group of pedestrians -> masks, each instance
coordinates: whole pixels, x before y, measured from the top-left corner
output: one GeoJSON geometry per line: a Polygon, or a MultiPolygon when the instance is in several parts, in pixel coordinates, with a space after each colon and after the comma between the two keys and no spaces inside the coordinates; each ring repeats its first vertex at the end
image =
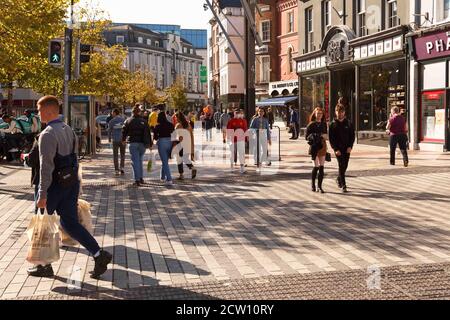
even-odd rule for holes
{"type": "MultiPolygon", "coordinates": [[[[353,148],[355,140],[355,129],[353,125],[346,115],[346,105],[339,103],[335,109],[335,118],[327,128],[326,118],[324,110],[321,106],[317,106],[312,112],[309,123],[306,129],[305,137],[310,146],[309,153],[313,162],[313,166],[311,180],[311,188],[313,192],[326,193],[323,189],[323,182],[325,174],[325,161],[331,161],[331,155],[327,149],[327,140],[328,140],[338,162],[339,173],[336,179],[336,183],[343,193],[348,193],[346,178],[346,173],[353,148]]],[[[388,122],[386,130],[390,137],[390,161],[391,165],[395,165],[395,156],[397,144],[399,146],[403,157],[404,166],[407,167],[409,163],[407,149],[407,143],[408,139],[407,135],[408,129],[406,119],[401,115],[398,107],[393,107],[391,111],[391,116],[388,122]]]]}

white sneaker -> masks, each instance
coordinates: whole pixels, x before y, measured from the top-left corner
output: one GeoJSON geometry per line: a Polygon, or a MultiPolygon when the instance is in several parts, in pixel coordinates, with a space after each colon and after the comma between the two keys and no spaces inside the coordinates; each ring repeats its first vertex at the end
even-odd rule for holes
{"type": "Polygon", "coordinates": [[[20,150],[16,148],[13,148],[8,151],[8,152],[12,153],[17,152],[20,150]]]}
{"type": "Polygon", "coordinates": [[[173,181],[171,179],[169,182],[169,180],[164,183],[167,185],[173,185],[173,181]]]}
{"type": "Polygon", "coordinates": [[[241,165],[240,169],[240,173],[242,174],[246,173],[246,171],[244,165],[241,165]]]}

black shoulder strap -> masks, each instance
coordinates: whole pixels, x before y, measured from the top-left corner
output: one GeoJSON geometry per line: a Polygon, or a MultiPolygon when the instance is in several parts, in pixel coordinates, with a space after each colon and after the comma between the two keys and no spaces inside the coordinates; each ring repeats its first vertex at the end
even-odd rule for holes
{"type": "Polygon", "coordinates": [[[73,145],[72,154],[75,153],[76,141],[76,136],[74,131],[72,130],[74,129],[71,129],[73,134],[73,145]]]}

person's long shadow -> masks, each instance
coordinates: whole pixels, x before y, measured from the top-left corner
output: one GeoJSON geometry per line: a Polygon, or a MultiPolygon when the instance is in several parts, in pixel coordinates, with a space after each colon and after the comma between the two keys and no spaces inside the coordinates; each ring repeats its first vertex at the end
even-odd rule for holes
{"type": "MultiPolygon", "coordinates": [[[[82,299],[121,300],[212,300],[218,299],[213,296],[178,287],[172,287],[163,285],[143,286],[136,288],[126,288],[100,289],[96,286],[86,283],[78,284],[67,278],[59,276],[55,276],[54,279],[60,281],[62,285],[54,288],[51,290],[53,294],[62,295],[54,297],[57,299],[67,299],[67,296],[72,297],[78,297],[82,299]]],[[[115,270],[119,276],[125,277],[133,272],[122,270],[115,270]]],[[[147,281],[151,280],[158,282],[157,280],[146,276],[141,276],[147,281]]]]}
{"type": "MultiPolygon", "coordinates": [[[[170,274],[192,274],[202,276],[208,275],[211,273],[198,267],[186,261],[182,261],[162,255],[132,248],[122,245],[118,245],[116,246],[103,248],[107,251],[113,253],[113,262],[114,264],[127,269],[139,269],[140,271],[161,272],[166,272],[170,274]],[[161,265],[166,266],[161,268],[161,265]]],[[[122,280],[128,277],[120,277],[121,270],[110,269],[102,277],[102,279],[113,279],[113,281],[123,282],[122,280]],[[112,278],[108,273],[112,271],[114,276],[112,278]]],[[[64,246],[64,250],[71,252],[83,252],[87,254],[87,251],[83,248],[64,246]]],[[[142,283],[146,283],[145,278],[142,283]]],[[[153,284],[153,281],[148,282],[153,284]]]]}

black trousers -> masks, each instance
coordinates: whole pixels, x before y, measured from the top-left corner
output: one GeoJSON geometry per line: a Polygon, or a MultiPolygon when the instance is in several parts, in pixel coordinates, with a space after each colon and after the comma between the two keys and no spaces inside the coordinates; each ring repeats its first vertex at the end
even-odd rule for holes
{"type": "Polygon", "coordinates": [[[391,135],[390,138],[390,162],[391,164],[395,164],[395,157],[397,145],[398,145],[401,151],[403,156],[403,161],[408,162],[407,146],[408,138],[406,134],[400,134],[398,135],[391,135]]]}
{"type": "Polygon", "coordinates": [[[349,162],[350,158],[350,154],[345,151],[341,151],[341,155],[336,157],[338,158],[337,159],[339,167],[339,176],[338,178],[340,183],[343,187],[346,186],[346,179],[345,177],[349,162]]]}
{"type": "Polygon", "coordinates": [[[300,127],[299,123],[294,123],[292,127],[292,138],[298,138],[299,136],[300,127]]]}

